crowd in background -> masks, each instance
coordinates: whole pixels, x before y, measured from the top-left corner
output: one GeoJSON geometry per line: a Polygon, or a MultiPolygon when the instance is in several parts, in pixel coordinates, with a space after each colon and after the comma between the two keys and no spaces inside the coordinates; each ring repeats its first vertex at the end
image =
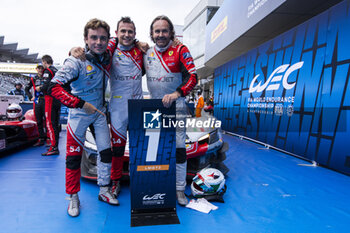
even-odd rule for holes
{"type": "Polygon", "coordinates": [[[17,83],[21,83],[22,85],[22,87],[24,87],[28,84],[29,80],[29,78],[27,77],[19,76],[15,76],[11,74],[4,73],[0,73],[0,95],[5,95],[15,88],[15,84],[17,83]]]}

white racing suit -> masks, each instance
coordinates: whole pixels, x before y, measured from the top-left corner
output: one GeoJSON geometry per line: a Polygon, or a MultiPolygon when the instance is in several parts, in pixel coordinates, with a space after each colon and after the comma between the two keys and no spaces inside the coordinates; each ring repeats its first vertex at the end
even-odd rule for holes
{"type": "MultiPolygon", "coordinates": [[[[177,91],[181,94],[181,97],[176,100],[176,120],[185,120],[186,112],[185,96],[189,94],[197,82],[196,70],[191,56],[186,46],[182,45],[179,45],[175,47],[171,46],[172,40],[169,44],[165,51],[160,52],[154,47],[149,49],[146,56],[144,56],[144,62],[147,78],[147,85],[152,99],[162,99],[166,94],[170,94],[177,91]]],[[[176,127],[176,190],[181,191],[185,191],[186,181],[186,172],[187,160],[185,143],[186,135],[185,128],[176,127]]]]}
{"type": "Polygon", "coordinates": [[[143,64],[143,56],[141,51],[137,48],[133,46],[126,48],[119,44],[113,54],[110,76],[111,97],[109,109],[111,118],[112,152],[113,150],[111,178],[113,180],[119,180],[122,175],[123,160],[122,159],[124,154],[127,137],[128,113],[128,99],[142,99],[142,86],[143,64]]]}
{"type": "Polygon", "coordinates": [[[98,161],[98,186],[104,186],[109,185],[110,181],[110,174],[112,155],[110,143],[110,135],[106,117],[96,112],[92,114],[88,114],[82,108],[85,102],[87,102],[93,105],[102,112],[106,112],[103,102],[104,95],[103,87],[106,87],[109,75],[107,70],[100,64],[95,64],[89,61],[82,61],[73,57],[70,57],[65,60],[63,67],[56,73],[50,84],[49,92],[64,105],[70,107],[68,118],[67,133],[66,156],[66,190],[67,194],[73,194],[80,191],[80,179],[81,173],[80,168],[81,158],[84,146],[86,130],[90,124],[93,124],[95,131],[97,148],[99,152],[101,161],[98,161]],[[63,87],[70,84],[71,89],[71,93],[67,92],[63,87]]]}

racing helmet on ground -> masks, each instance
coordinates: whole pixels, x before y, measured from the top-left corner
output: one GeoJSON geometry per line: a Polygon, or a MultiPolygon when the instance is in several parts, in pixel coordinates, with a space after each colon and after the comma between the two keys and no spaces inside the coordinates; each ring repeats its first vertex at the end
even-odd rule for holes
{"type": "Polygon", "coordinates": [[[20,119],[22,116],[22,108],[17,104],[15,103],[13,103],[7,107],[6,111],[6,115],[9,120],[13,120],[20,119]]]}
{"type": "Polygon", "coordinates": [[[222,196],[225,192],[226,191],[225,180],[223,173],[217,169],[213,168],[205,168],[196,174],[196,175],[193,179],[191,186],[192,195],[197,198],[199,197],[203,197],[207,199],[208,200],[214,200],[221,201],[216,197],[221,197],[222,200],[222,196]],[[211,196],[213,198],[207,198],[211,196]]]}

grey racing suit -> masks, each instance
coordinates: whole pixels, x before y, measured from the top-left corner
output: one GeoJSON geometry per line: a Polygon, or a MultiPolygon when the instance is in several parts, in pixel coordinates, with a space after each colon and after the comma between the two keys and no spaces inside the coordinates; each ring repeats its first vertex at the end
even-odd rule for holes
{"type": "Polygon", "coordinates": [[[122,175],[123,159],[127,137],[128,111],[128,99],[142,99],[142,86],[143,64],[143,56],[141,51],[134,46],[126,47],[119,44],[113,53],[110,82],[111,91],[110,108],[111,124],[112,148],[113,152],[111,178],[113,180],[119,180],[122,175]]]}
{"type": "MultiPolygon", "coordinates": [[[[176,120],[185,120],[186,110],[185,96],[189,94],[197,82],[197,75],[192,56],[185,45],[171,46],[172,42],[171,40],[167,47],[162,49],[155,47],[149,49],[146,56],[144,56],[144,62],[147,78],[147,85],[152,99],[162,99],[166,94],[170,94],[177,91],[182,95],[176,101],[176,120]]],[[[176,190],[182,191],[185,190],[186,182],[186,171],[187,161],[185,144],[186,134],[185,128],[176,127],[176,190]]]]}
{"type": "Polygon", "coordinates": [[[103,186],[109,185],[110,181],[110,176],[112,155],[110,143],[110,135],[106,117],[96,112],[92,114],[88,114],[82,108],[85,102],[87,102],[93,105],[102,112],[106,112],[103,103],[103,87],[105,87],[109,76],[108,71],[100,64],[96,64],[89,61],[82,61],[71,56],[65,60],[63,67],[59,70],[51,81],[49,89],[49,93],[65,105],[70,107],[69,111],[67,129],[66,160],[66,192],[69,194],[77,193],[80,189],[80,179],[81,173],[80,168],[81,158],[84,146],[86,130],[90,124],[93,124],[95,131],[97,148],[100,155],[100,161],[98,161],[98,185],[103,186]],[[71,89],[71,93],[67,92],[63,87],[70,84],[71,89]]]}

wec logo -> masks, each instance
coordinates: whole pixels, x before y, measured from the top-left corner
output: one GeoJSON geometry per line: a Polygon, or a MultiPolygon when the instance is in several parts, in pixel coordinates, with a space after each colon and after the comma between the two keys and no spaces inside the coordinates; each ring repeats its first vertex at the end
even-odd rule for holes
{"type": "Polygon", "coordinates": [[[143,198],[144,201],[155,200],[163,200],[165,195],[167,194],[163,193],[158,193],[156,194],[155,194],[152,196],[151,197],[147,195],[146,194],[143,198]]]}
{"type": "Polygon", "coordinates": [[[290,74],[294,71],[299,69],[303,66],[304,62],[303,61],[296,63],[291,66],[289,64],[285,64],[278,67],[273,71],[267,80],[266,83],[262,84],[261,80],[256,86],[255,83],[256,82],[259,75],[259,74],[255,76],[250,84],[249,89],[249,93],[257,92],[261,92],[265,90],[266,89],[267,91],[271,90],[275,90],[279,89],[281,80],[284,88],[288,90],[293,88],[295,86],[295,82],[293,83],[288,83],[288,78],[290,74]]]}

